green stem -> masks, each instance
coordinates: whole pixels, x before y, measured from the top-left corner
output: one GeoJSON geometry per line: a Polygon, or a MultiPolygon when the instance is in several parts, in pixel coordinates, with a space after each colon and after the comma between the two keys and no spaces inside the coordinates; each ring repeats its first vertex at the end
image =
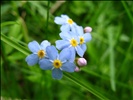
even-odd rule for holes
{"type": "Polygon", "coordinates": [[[126,5],[125,1],[121,0],[123,1],[121,1],[125,9],[128,16],[132,23],[133,25],[133,17],[130,12],[127,5],[126,5]]]}
{"type": "Polygon", "coordinates": [[[47,40],[48,38],[48,28],[49,16],[49,11],[50,1],[48,0],[47,11],[47,15],[46,28],[46,32],[45,30],[46,34],[47,40]]]}

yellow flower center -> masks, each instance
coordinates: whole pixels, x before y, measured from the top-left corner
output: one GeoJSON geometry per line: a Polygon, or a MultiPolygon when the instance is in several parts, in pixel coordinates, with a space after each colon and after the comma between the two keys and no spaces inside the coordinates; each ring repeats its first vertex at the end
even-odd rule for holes
{"type": "Polygon", "coordinates": [[[39,50],[38,53],[37,53],[39,58],[43,58],[45,55],[45,51],[43,50],[39,50]]]}
{"type": "Polygon", "coordinates": [[[78,42],[74,39],[73,38],[70,42],[70,44],[74,47],[76,47],[78,44],[78,42]]]}
{"type": "Polygon", "coordinates": [[[80,44],[83,44],[84,42],[84,38],[82,37],[80,37],[80,44]]]}
{"type": "Polygon", "coordinates": [[[69,24],[73,24],[73,20],[72,19],[68,19],[67,21],[69,24]]]}
{"type": "Polygon", "coordinates": [[[62,62],[61,61],[56,59],[56,60],[53,61],[53,66],[56,68],[60,68],[62,66],[62,62]]]}

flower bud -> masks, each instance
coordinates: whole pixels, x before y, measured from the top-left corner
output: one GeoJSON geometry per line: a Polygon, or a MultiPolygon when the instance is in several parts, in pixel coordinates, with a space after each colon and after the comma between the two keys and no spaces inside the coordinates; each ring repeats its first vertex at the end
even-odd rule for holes
{"type": "Polygon", "coordinates": [[[75,72],[79,72],[80,70],[80,68],[76,66],[75,71],[75,72]]]}
{"type": "Polygon", "coordinates": [[[84,28],[84,32],[86,33],[90,33],[92,30],[92,28],[87,26],[87,27],[84,28]]]}
{"type": "Polygon", "coordinates": [[[85,58],[78,58],[77,63],[79,66],[83,66],[87,65],[87,62],[85,58]]]}

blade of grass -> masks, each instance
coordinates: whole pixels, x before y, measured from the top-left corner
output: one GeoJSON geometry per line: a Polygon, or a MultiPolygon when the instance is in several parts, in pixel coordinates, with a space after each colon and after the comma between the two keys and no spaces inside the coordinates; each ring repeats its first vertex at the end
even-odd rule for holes
{"type": "MultiPolygon", "coordinates": [[[[131,41],[127,50],[126,51],[125,53],[124,51],[125,57],[121,65],[122,65],[121,68],[117,74],[116,78],[117,76],[117,78],[121,75],[122,71],[123,73],[125,69],[124,68],[128,66],[125,66],[126,64],[129,60],[129,56],[131,55],[131,51],[133,47],[133,30],[131,30],[132,38],[131,36],[131,41]]],[[[128,8],[125,2],[126,1],[121,1],[125,9],[128,16],[132,23],[133,25],[133,15],[132,17],[131,13],[128,8]]]]}
{"type": "Polygon", "coordinates": [[[20,17],[19,19],[21,22],[23,30],[24,39],[26,43],[27,43],[29,39],[28,30],[25,22],[23,18],[20,17]]]}
{"type": "Polygon", "coordinates": [[[85,85],[85,84],[81,82],[77,79],[71,75],[67,73],[64,73],[65,77],[67,78],[78,85],[82,87],[94,95],[102,100],[110,100],[104,96],[100,93],[98,92],[90,86],[89,85],[85,85]]]}
{"type": "Polygon", "coordinates": [[[114,59],[115,59],[114,55],[114,51],[113,38],[113,31],[112,33],[113,27],[109,27],[108,32],[108,36],[109,40],[108,38],[109,42],[108,40],[109,44],[109,48],[110,56],[109,61],[110,71],[110,75],[111,87],[114,92],[116,90],[115,81],[115,64],[114,59]]]}
{"type": "MultiPolygon", "coordinates": [[[[109,77],[102,75],[99,74],[93,71],[89,70],[88,70],[87,66],[86,68],[83,68],[82,71],[86,72],[86,73],[94,76],[105,80],[110,80],[109,77]]],[[[131,89],[132,88],[128,85],[119,81],[115,80],[116,84],[122,87],[123,88],[131,89]]]]}
{"type": "MultiPolygon", "coordinates": [[[[7,86],[8,86],[8,78],[7,80],[8,76],[7,78],[7,72],[3,70],[6,69],[7,70],[9,65],[6,55],[4,45],[4,44],[3,42],[2,44],[0,40],[1,45],[1,53],[0,51],[1,55],[1,70],[0,68],[1,74],[1,80],[2,80],[1,84],[3,84],[7,86]],[[2,62],[3,60],[3,64],[2,62]]],[[[11,96],[10,92],[8,92],[8,96],[11,96]]],[[[9,88],[4,89],[8,91],[9,91],[9,88]]],[[[1,93],[3,93],[2,91],[1,93]]]]}
{"type": "Polygon", "coordinates": [[[128,8],[127,3],[126,5],[125,1],[122,0],[122,2],[121,0],[122,4],[124,7],[128,16],[132,23],[133,25],[133,18],[132,14],[131,14],[129,9],[128,8]]]}
{"type": "Polygon", "coordinates": [[[127,56],[130,56],[132,48],[133,48],[133,38],[130,43],[128,48],[125,53],[125,58],[122,63],[121,66],[122,64],[121,68],[117,74],[117,79],[119,77],[121,73],[126,69],[123,68],[128,67],[124,65],[129,61],[129,57],[127,56]]]}
{"type": "MultiPolygon", "coordinates": [[[[65,73],[65,77],[67,78],[78,85],[82,87],[88,91],[93,94],[97,97],[103,100],[108,100],[108,98],[107,98],[100,93],[98,92],[90,86],[86,85],[78,80],[78,79],[75,78],[69,74],[65,73]]],[[[15,42],[3,34],[1,34],[2,38],[1,36],[1,40],[14,48],[26,55],[30,54],[29,53],[29,51],[25,48],[19,44],[15,42]]]]}
{"type": "MultiPolygon", "coordinates": [[[[102,1],[102,3],[100,3],[99,7],[100,8],[96,10],[94,14],[89,23],[90,26],[94,26],[95,23],[98,17],[100,16],[101,12],[103,12],[106,8],[107,6],[108,8],[109,0],[108,2],[106,1],[102,1]]],[[[84,21],[88,19],[86,16],[86,19],[84,21]]],[[[95,2],[99,2],[101,1],[97,1],[95,2]]]]}
{"type": "Polygon", "coordinates": [[[17,43],[12,40],[3,34],[1,34],[1,40],[9,45],[13,47],[24,54],[27,55],[30,53],[29,50],[17,43]]]}
{"type": "Polygon", "coordinates": [[[12,21],[7,21],[9,22],[5,22],[1,23],[1,28],[5,26],[15,24],[20,24],[18,22],[12,21]]]}

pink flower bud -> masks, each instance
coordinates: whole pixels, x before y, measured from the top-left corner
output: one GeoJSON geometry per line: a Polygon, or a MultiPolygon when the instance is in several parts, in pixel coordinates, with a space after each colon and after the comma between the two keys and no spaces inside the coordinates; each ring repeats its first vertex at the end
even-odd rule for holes
{"type": "Polygon", "coordinates": [[[87,27],[84,28],[84,32],[86,33],[90,33],[92,30],[92,28],[87,26],[87,27]]]}
{"type": "Polygon", "coordinates": [[[87,62],[85,58],[78,58],[77,63],[79,66],[83,66],[87,65],[87,62]]]}
{"type": "Polygon", "coordinates": [[[75,69],[75,72],[79,72],[80,70],[79,66],[78,68],[77,66],[75,69]]]}

